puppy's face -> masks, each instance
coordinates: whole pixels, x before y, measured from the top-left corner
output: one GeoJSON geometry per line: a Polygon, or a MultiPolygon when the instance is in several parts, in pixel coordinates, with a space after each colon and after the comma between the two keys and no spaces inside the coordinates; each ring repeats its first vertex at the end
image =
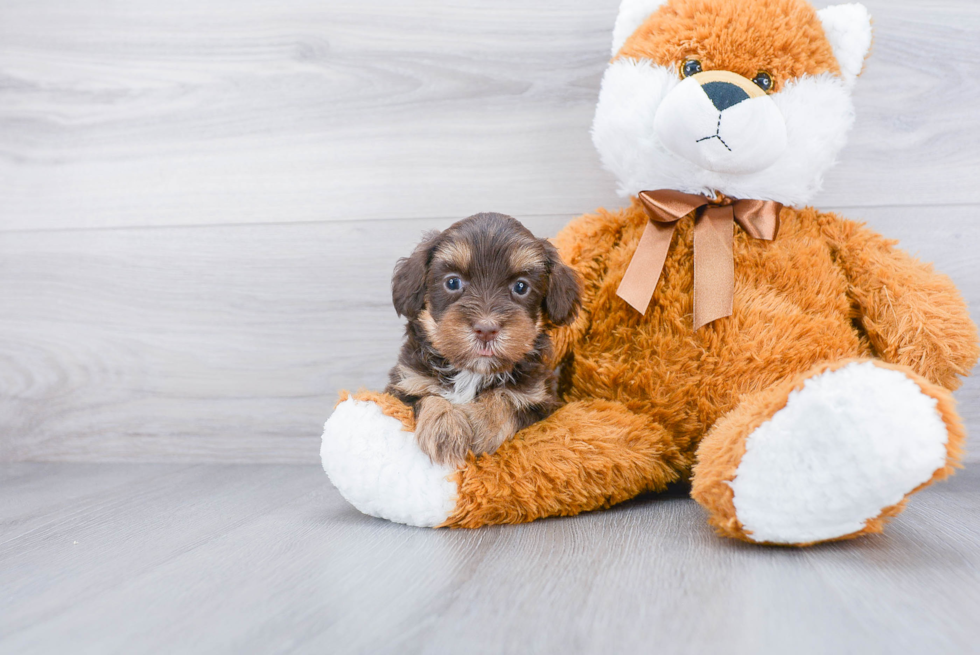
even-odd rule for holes
{"type": "Polygon", "coordinates": [[[455,224],[441,234],[429,235],[410,257],[399,262],[393,280],[393,300],[398,313],[418,322],[435,348],[457,368],[487,374],[507,371],[534,349],[536,339],[547,322],[557,325],[571,322],[579,305],[579,284],[576,274],[562,262],[551,244],[535,237],[515,219],[498,214],[478,214],[455,224]]]}

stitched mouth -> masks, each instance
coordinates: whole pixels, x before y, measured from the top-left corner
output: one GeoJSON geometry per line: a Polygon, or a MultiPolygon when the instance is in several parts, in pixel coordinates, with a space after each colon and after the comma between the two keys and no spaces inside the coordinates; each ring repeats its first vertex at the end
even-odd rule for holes
{"type": "Polygon", "coordinates": [[[720,125],[723,113],[719,112],[718,122],[716,126],[716,130],[715,134],[704,137],[696,140],[696,143],[701,143],[713,139],[717,139],[730,153],[732,150],[727,144],[720,136],[720,125]]]}

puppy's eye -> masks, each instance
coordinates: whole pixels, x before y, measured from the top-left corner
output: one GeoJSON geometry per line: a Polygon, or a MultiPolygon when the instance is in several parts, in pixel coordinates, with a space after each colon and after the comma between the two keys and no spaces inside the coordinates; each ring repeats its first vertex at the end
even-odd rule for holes
{"type": "Polygon", "coordinates": [[[520,280],[515,283],[513,287],[513,291],[516,295],[520,296],[524,296],[529,292],[530,288],[529,284],[525,280],[520,280]]]}
{"type": "Polygon", "coordinates": [[[462,287],[462,280],[457,276],[451,276],[446,279],[444,283],[445,287],[448,291],[453,292],[459,291],[462,287]]]}
{"type": "Polygon", "coordinates": [[[682,66],[682,77],[687,78],[702,72],[703,70],[701,62],[695,59],[688,59],[682,66]]]}
{"type": "Polygon", "coordinates": [[[760,71],[752,80],[754,83],[767,93],[773,89],[774,81],[772,77],[768,72],[760,71]]]}

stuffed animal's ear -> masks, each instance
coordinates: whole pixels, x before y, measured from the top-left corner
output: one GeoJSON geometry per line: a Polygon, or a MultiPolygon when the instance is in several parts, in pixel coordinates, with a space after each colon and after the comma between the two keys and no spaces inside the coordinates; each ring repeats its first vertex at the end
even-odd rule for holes
{"type": "Polygon", "coordinates": [[[613,31],[612,55],[615,56],[626,41],[647,18],[663,4],[668,0],[622,0],[613,31]]]}
{"type": "Polygon", "coordinates": [[[851,87],[863,68],[865,59],[870,51],[872,40],[872,22],[870,14],[863,5],[855,3],[831,6],[817,12],[826,35],[831,44],[845,81],[851,87]]]}
{"type": "Polygon", "coordinates": [[[572,322],[577,315],[581,302],[581,283],[578,273],[563,262],[555,247],[549,242],[542,239],[547,254],[549,274],[547,291],[543,303],[545,312],[550,322],[555,325],[566,325],[572,322]]]}
{"type": "Polygon", "coordinates": [[[421,242],[409,257],[399,259],[395,267],[392,282],[392,298],[394,307],[398,315],[414,321],[424,307],[425,301],[426,281],[429,263],[433,252],[442,233],[436,231],[425,233],[421,242]]]}

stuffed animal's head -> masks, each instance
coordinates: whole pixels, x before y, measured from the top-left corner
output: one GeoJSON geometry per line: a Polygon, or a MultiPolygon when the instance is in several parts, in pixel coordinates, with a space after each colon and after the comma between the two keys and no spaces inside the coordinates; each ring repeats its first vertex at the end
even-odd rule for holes
{"type": "Polygon", "coordinates": [[[871,19],[863,5],[839,5],[817,11],[805,0],[623,0],[614,30],[613,58],[603,78],[592,134],[604,166],[617,177],[622,195],[635,195],[644,190],[667,189],[710,195],[719,192],[731,197],[773,200],[789,205],[802,205],[812,198],[843,145],[854,118],[851,91],[872,43],[871,19]]]}

